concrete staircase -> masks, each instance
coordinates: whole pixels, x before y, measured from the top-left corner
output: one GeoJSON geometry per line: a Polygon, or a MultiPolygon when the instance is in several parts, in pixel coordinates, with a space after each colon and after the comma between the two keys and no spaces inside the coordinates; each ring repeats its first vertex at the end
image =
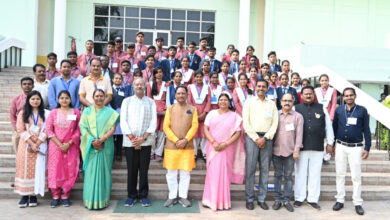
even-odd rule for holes
{"type": "MultiPolygon", "coordinates": [[[[14,180],[15,170],[15,155],[12,149],[11,140],[12,127],[9,121],[9,108],[12,98],[16,95],[20,93],[20,79],[24,76],[32,76],[32,72],[31,68],[21,67],[17,68],[13,67],[0,72],[0,143],[0,198],[19,198],[19,195],[14,193],[11,185],[14,180]]],[[[373,149],[368,160],[364,161],[362,166],[363,196],[363,200],[384,200],[390,198],[390,163],[387,151],[378,151],[373,149]]],[[[149,173],[150,193],[150,199],[165,199],[169,196],[165,177],[166,170],[162,168],[162,162],[151,161],[149,173]]],[[[127,194],[127,173],[125,157],[122,162],[114,162],[112,173],[113,185],[111,199],[125,199],[127,194]]],[[[335,178],[335,168],[334,161],[331,161],[329,165],[324,165],[322,169],[322,179],[321,200],[333,200],[336,193],[335,178]]],[[[191,183],[189,196],[194,199],[201,199],[203,191],[206,169],[205,163],[201,160],[198,160],[196,169],[191,174],[191,183]]],[[[245,196],[244,185],[232,185],[231,190],[231,195],[233,200],[244,201],[245,196]]],[[[74,188],[71,194],[72,199],[82,199],[82,195],[83,179],[81,175],[74,188]]],[[[350,200],[352,193],[352,185],[349,174],[346,179],[347,199],[350,200]]],[[[269,183],[273,184],[273,168],[271,165],[270,179],[269,183]]],[[[273,191],[269,190],[268,197],[269,201],[273,199],[273,191]]],[[[51,193],[47,193],[44,198],[50,198],[51,193]]]]}

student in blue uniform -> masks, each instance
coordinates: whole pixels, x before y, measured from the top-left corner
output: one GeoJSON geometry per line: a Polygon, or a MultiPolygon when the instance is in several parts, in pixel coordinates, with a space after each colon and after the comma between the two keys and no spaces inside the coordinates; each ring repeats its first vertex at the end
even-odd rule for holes
{"type": "Polygon", "coordinates": [[[161,66],[163,70],[164,75],[163,76],[163,81],[167,82],[172,80],[173,74],[176,70],[181,68],[181,65],[179,60],[175,58],[177,52],[177,48],[174,46],[170,46],[168,49],[169,58],[161,61],[161,66]]]}
{"type": "MultiPolygon", "coordinates": [[[[120,110],[122,102],[125,97],[125,88],[122,84],[123,80],[122,74],[118,73],[115,73],[113,79],[113,84],[112,88],[113,94],[110,104],[113,109],[119,113],[120,113],[120,110]]],[[[121,161],[122,159],[122,147],[123,137],[119,122],[118,121],[114,135],[115,156],[116,161],[121,161]]]]}
{"type": "Polygon", "coordinates": [[[196,43],[192,41],[188,43],[188,52],[190,52],[186,55],[190,58],[190,68],[197,72],[198,68],[199,70],[201,59],[202,58],[195,53],[196,47],[196,43]]]}

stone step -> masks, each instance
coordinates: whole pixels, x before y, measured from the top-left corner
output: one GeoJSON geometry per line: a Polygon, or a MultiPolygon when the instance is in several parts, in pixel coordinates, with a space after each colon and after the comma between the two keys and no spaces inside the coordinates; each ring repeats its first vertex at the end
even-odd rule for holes
{"type": "Polygon", "coordinates": [[[13,147],[11,142],[0,142],[0,154],[14,154],[13,147]]]}
{"type": "Polygon", "coordinates": [[[10,121],[10,117],[9,112],[0,112],[0,121],[10,121]]]}
{"type": "MultiPolygon", "coordinates": [[[[362,185],[362,198],[366,201],[378,201],[387,200],[390,196],[390,186],[366,186],[362,185]]],[[[149,184],[149,199],[168,199],[168,189],[166,184],[149,184]]],[[[123,183],[113,183],[111,193],[111,199],[127,199],[127,184],[123,183]]],[[[4,199],[16,199],[21,197],[19,195],[14,193],[10,182],[0,182],[0,197],[4,199]]],[[[243,201],[243,206],[245,199],[245,185],[240,185],[232,184],[230,192],[232,201],[243,201]]],[[[334,197],[336,194],[336,186],[322,186],[321,189],[320,201],[334,201],[334,197]]],[[[188,197],[191,199],[201,200],[203,195],[204,185],[202,184],[190,184],[188,197]]],[[[82,183],[76,183],[72,190],[70,199],[75,200],[81,200],[83,195],[82,191],[83,185],[82,183]]],[[[346,186],[346,195],[345,199],[350,202],[352,193],[352,186],[346,186]]],[[[268,190],[267,196],[266,200],[270,201],[274,199],[274,190],[268,190]]],[[[45,193],[44,198],[51,199],[51,192],[45,193]]]]}
{"type": "Polygon", "coordinates": [[[12,131],[0,131],[0,142],[11,142],[12,140],[12,131]]]}
{"type": "MultiPolygon", "coordinates": [[[[390,173],[366,173],[362,172],[362,185],[390,185],[390,173]]],[[[157,169],[151,169],[148,176],[150,184],[162,184],[166,183],[165,175],[167,170],[157,169]]],[[[2,167],[0,170],[0,182],[10,182],[14,181],[15,173],[15,168],[8,167],[6,168],[2,167]]],[[[127,170],[123,169],[117,170],[113,169],[112,172],[112,181],[115,183],[127,183],[127,170]]],[[[205,180],[206,172],[205,170],[193,170],[191,173],[191,183],[196,184],[204,184],[205,180]]],[[[335,172],[322,172],[321,177],[321,185],[336,185],[336,176],[335,172]]],[[[270,171],[269,176],[269,183],[274,185],[274,171],[270,171]]],[[[350,173],[347,173],[346,178],[346,185],[352,185],[350,173]]],[[[81,174],[77,181],[82,183],[84,180],[81,174]]],[[[256,182],[259,177],[259,172],[256,172],[256,182]]]]}
{"type": "Polygon", "coordinates": [[[7,121],[0,121],[0,131],[12,131],[13,129],[11,122],[9,120],[7,121]]]}

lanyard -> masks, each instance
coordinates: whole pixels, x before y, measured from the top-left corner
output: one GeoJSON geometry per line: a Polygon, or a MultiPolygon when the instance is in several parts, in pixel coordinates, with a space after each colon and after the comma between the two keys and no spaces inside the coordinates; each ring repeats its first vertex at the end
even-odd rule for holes
{"type": "MultiPolygon", "coordinates": [[[[345,117],[347,121],[347,107],[345,104],[345,117]]],[[[355,105],[353,110],[350,116],[351,117],[352,117],[354,112],[356,109],[356,105],[355,105]]]]}
{"type": "Polygon", "coordinates": [[[204,73],[204,77],[206,84],[208,84],[209,78],[209,76],[205,74],[204,73]]]}
{"type": "Polygon", "coordinates": [[[139,45],[138,48],[138,54],[140,54],[141,53],[142,45],[139,45]]]}
{"type": "Polygon", "coordinates": [[[71,73],[71,77],[73,77],[74,73],[78,70],[77,66],[71,73]]]}
{"type": "Polygon", "coordinates": [[[246,90],[243,88],[242,87],[242,91],[244,95],[246,101],[247,97],[246,90]]]}
{"type": "Polygon", "coordinates": [[[174,59],[170,60],[170,68],[171,70],[174,69],[174,59]]]}
{"type": "Polygon", "coordinates": [[[192,66],[194,55],[195,54],[190,54],[190,66],[192,66]]]}
{"type": "Polygon", "coordinates": [[[66,81],[62,78],[61,77],[61,81],[64,87],[68,92],[69,90],[70,84],[69,86],[70,82],[70,80],[71,80],[70,78],[68,82],[64,82],[66,81]]]}
{"type": "Polygon", "coordinates": [[[90,62],[91,57],[88,53],[85,57],[86,64],[89,65],[89,60],[90,62]]]}
{"type": "Polygon", "coordinates": [[[152,71],[148,71],[148,69],[145,69],[145,70],[147,74],[148,81],[150,81],[151,77],[152,77],[152,71]]]}
{"type": "Polygon", "coordinates": [[[198,85],[196,85],[197,93],[198,93],[198,97],[200,100],[201,93],[203,88],[203,84],[200,88],[201,89],[198,89],[198,85]]]}
{"type": "Polygon", "coordinates": [[[326,94],[328,89],[325,90],[325,93],[324,91],[321,87],[321,91],[323,99],[325,99],[326,94]]]}
{"type": "Polygon", "coordinates": [[[159,59],[160,61],[163,56],[164,51],[158,51],[159,57],[159,59]]]}
{"type": "Polygon", "coordinates": [[[213,93],[213,97],[217,96],[216,95],[214,91],[216,91],[218,87],[217,86],[216,84],[215,89],[213,84],[210,84],[212,95],[213,93]]]}
{"type": "Polygon", "coordinates": [[[206,55],[206,52],[208,51],[204,50],[200,50],[200,51],[202,54],[202,58],[204,59],[206,55]]]}
{"type": "Polygon", "coordinates": [[[50,77],[50,70],[48,70],[46,71],[47,75],[47,78],[50,80],[54,77],[57,72],[56,69],[50,77]]]}
{"type": "Polygon", "coordinates": [[[33,121],[35,126],[37,126],[39,118],[39,113],[38,111],[36,119],[35,116],[33,112],[32,113],[33,121]]]}
{"type": "Polygon", "coordinates": [[[124,83],[125,87],[127,85],[132,76],[132,75],[130,72],[128,77],[127,77],[125,82],[124,83]]]}
{"type": "Polygon", "coordinates": [[[209,61],[211,62],[211,71],[214,71],[214,60],[209,61]]]}
{"type": "Polygon", "coordinates": [[[112,70],[112,66],[114,62],[114,56],[112,56],[111,59],[110,67],[112,70]]]}
{"type": "Polygon", "coordinates": [[[251,84],[253,89],[255,89],[257,81],[255,80],[251,80],[251,84]]]}
{"type": "Polygon", "coordinates": [[[183,74],[187,72],[188,72],[188,68],[182,68],[182,72],[183,74]]]}

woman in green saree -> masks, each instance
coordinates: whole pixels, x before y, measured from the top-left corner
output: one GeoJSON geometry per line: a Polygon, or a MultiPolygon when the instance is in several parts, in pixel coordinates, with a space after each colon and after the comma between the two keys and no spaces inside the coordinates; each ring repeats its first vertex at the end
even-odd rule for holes
{"type": "Polygon", "coordinates": [[[84,206],[89,209],[102,209],[108,206],[110,202],[110,194],[112,183],[111,171],[114,152],[114,142],[112,136],[115,130],[116,124],[119,119],[119,114],[113,109],[104,106],[105,93],[102,89],[98,89],[93,93],[93,97],[95,104],[85,108],[82,114],[79,125],[81,133],[82,134],[80,147],[84,163],[83,165],[84,175],[83,198],[84,206]]]}

